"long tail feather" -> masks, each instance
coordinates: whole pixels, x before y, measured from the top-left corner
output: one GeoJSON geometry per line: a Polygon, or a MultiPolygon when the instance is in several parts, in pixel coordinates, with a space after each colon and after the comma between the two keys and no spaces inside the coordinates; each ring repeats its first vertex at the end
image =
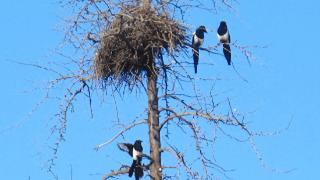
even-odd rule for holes
{"type": "Polygon", "coordinates": [[[129,170],[129,177],[132,177],[136,164],[136,160],[133,160],[132,164],[129,170]]]}
{"type": "Polygon", "coordinates": [[[199,60],[199,48],[195,48],[193,49],[193,53],[194,67],[195,73],[197,73],[197,68],[199,60]]]}
{"type": "Polygon", "coordinates": [[[224,43],[223,46],[223,52],[229,66],[230,64],[231,66],[231,49],[229,44],[224,43]]]}
{"type": "Polygon", "coordinates": [[[135,167],[135,171],[134,169],[135,173],[135,180],[139,180],[142,176],[143,178],[143,169],[141,165],[141,162],[138,161],[135,167]]]}

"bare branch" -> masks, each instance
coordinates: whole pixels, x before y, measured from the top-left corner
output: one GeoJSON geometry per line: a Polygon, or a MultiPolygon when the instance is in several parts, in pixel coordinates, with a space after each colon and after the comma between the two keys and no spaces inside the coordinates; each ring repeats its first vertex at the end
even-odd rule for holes
{"type": "Polygon", "coordinates": [[[168,108],[163,108],[159,110],[162,111],[164,110],[169,111],[174,114],[168,117],[161,123],[160,128],[160,129],[167,123],[172,120],[177,119],[175,118],[180,119],[186,116],[193,116],[200,117],[206,119],[210,121],[215,121],[216,123],[221,122],[227,124],[233,125],[237,125],[240,123],[235,119],[233,119],[227,116],[216,115],[199,111],[194,111],[178,113],[173,110],[174,109],[168,108]]]}
{"type": "Polygon", "coordinates": [[[134,127],[135,127],[142,124],[146,124],[149,122],[145,119],[142,120],[138,121],[137,121],[129,125],[123,129],[114,136],[109,140],[105,142],[98,145],[93,149],[98,150],[99,150],[103,147],[111,143],[115,140],[120,136],[124,134],[126,132],[134,127]]]}
{"type": "Polygon", "coordinates": [[[121,175],[128,174],[129,170],[129,167],[122,167],[118,170],[114,170],[104,176],[103,176],[102,180],[106,180],[113,177],[121,175]]]}
{"type": "MultiPolygon", "coordinates": [[[[124,165],[118,170],[114,170],[102,177],[104,178],[101,179],[105,180],[109,178],[126,174],[129,172],[130,166],[124,165]]],[[[153,162],[152,158],[148,155],[146,154],[142,154],[141,157],[146,158],[150,161],[149,163],[145,165],[144,163],[142,166],[143,170],[145,171],[149,170],[151,165],[153,162]]],[[[121,150],[119,146],[120,151],[121,150]]]]}
{"type": "Polygon", "coordinates": [[[191,177],[195,177],[196,175],[197,174],[193,172],[191,168],[187,165],[185,161],[184,154],[180,152],[176,149],[172,147],[163,147],[162,149],[161,147],[161,151],[165,151],[170,153],[178,160],[179,164],[183,164],[182,165],[191,177]]]}

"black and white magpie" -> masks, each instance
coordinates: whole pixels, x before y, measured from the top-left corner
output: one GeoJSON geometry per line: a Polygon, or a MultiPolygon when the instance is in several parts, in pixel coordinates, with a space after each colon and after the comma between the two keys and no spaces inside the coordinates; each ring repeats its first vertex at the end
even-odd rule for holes
{"type": "Polygon", "coordinates": [[[199,60],[199,47],[203,44],[204,40],[204,33],[207,33],[206,27],[201,25],[195,30],[197,31],[193,33],[192,42],[193,53],[194,67],[195,73],[197,73],[197,67],[199,60]]]}
{"type": "Polygon", "coordinates": [[[221,21],[217,31],[217,35],[220,42],[223,43],[223,52],[229,66],[230,64],[231,66],[231,51],[230,44],[231,40],[227,25],[225,21],[221,21]]]}
{"type": "Polygon", "coordinates": [[[143,172],[142,163],[141,165],[143,151],[142,142],[141,140],[136,140],[134,144],[127,143],[123,143],[119,144],[119,148],[124,151],[128,152],[129,154],[133,159],[133,161],[130,167],[129,172],[129,177],[132,177],[134,171],[135,175],[135,179],[138,180],[143,176],[143,172]]]}

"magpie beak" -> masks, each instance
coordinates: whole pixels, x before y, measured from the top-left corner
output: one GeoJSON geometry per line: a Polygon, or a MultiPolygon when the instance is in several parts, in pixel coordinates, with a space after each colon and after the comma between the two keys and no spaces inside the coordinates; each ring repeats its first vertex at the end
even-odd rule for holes
{"type": "Polygon", "coordinates": [[[200,26],[195,30],[197,31],[193,33],[192,42],[193,53],[194,67],[195,73],[197,73],[197,67],[199,60],[199,47],[203,44],[204,40],[204,33],[207,33],[207,31],[205,27],[206,26],[200,26]]]}
{"type": "Polygon", "coordinates": [[[128,149],[128,153],[132,156],[133,160],[132,164],[129,170],[129,177],[132,177],[133,173],[134,171],[135,173],[135,179],[138,180],[142,177],[143,177],[143,168],[141,162],[142,160],[143,148],[141,143],[143,142],[140,140],[136,140],[134,144],[125,144],[125,147],[126,145],[128,149]]]}
{"type": "Polygon", "coordinates": [[[230,64],[231,66],[231,51],[230,44],[231,40],[229,31],[228,30],[227,25],[225,21],[221,21],[217,31],[217,35],[220,42],[223,43],[223,52],[229,66],[230,64]]]}

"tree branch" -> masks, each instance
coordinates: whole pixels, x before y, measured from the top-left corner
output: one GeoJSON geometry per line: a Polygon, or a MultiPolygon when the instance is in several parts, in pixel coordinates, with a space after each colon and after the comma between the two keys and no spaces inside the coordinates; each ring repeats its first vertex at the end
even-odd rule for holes
{"type": "Polygon", "coordinates": [[[173,110],[172,108],[161,108],[160,111],[166,110],[164,111],[169,111],[173,114],[172,115],[168,117],[161,123],[160,128],[161,129],[164,125],[170,121],[175,119],[175,118],[179,119],[186,116],[195,116],[203,118],[209,120],[209,121],[222,122],[226,124],[228,124],[237,125],[237,124],[234,119],[227,116],[220,116],[208,113],[204,113],[200,111],[194,111],[178,113],[173,110]]]}
{"type": "Polygon", "coordinates": [[[115,140],[120,136],[129,130],[136,126],[143,124],[147,124],[149,122],[145,119],[139,121],[137,121],[129,125],[122,130],[120,131],[114,136],[109,140],[105,142],[98,145],[97,144],[95,148],[93,149],[98,150],[99,150],[103,147],[111,143],[115,140]]]}

